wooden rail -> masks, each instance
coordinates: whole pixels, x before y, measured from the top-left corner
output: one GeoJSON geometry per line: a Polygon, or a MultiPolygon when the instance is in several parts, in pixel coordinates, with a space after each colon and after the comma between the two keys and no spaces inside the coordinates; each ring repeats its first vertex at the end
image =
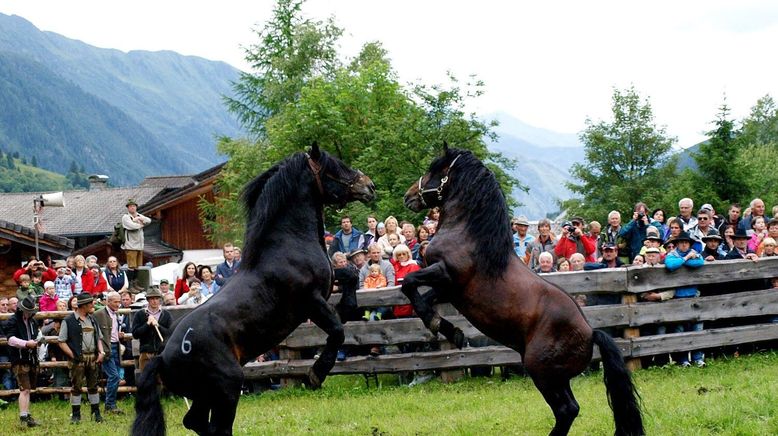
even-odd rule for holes
{"type": "MultiPolygon", "coordinates": [[[[717,284],[727,294],[654,302],[629,302],[635,298],[623,298],[623,304],[582,307],[587,319],[594,328],[629,329],[630,337],[616,338],[616,342],[627,360],[653,355],[764,341],[778,340],[778,324],[764,323],[766,317],[778,315],[778,288],[741,292],[741,283],[746,280],[767,279],[778,276],[778,258],[767,258],[755,263],[750,261],[717,261],[693,270],[684,268],[671,273],[663,267],[647,268],[634,267],[592,271],[546,274],[541,277],[572,294],[605,294],[631,296],[645,292],[692,285],[717,284]],[[640,328],[648,325],[690,321],[711,321],[737,318],[742,326],[710,329],[696,332],[640,337],[640,328]]],[[[365,374],[425,370],[449,370],[474,366],[512,365],[522,363],[519,354],[508,348],[494,345],[485,347],[384,355],[378,357],[356,356],[335,364],[332,374],[365,374]]],[[[314,360],[300,359],[300,350],[323,347],[327,335],[313,324],[307,323],[300,326],[279,345],[282,360],[267,362],[251,362],[244,367],[244,374],[248,380],[282,376],[283,384],[293,384],[293,378],[305,376],[314,360]]],[[[397,345],[409,343],[439,343],[443,349],[448,344],[442,336],[432,335],[417,318],[373,322],[350,322],[345,324],[345,346],[376,345],[397,345]]],[[[388,306],[409,303],[398,287],[376,290],[361,290],[357,292],[358,305],[362,307],[388,306]]],[[[446,316],[472,341],[488,342],[485,336],[459,314],[446,316]]],[[[36,314],[37,319],[61,319],[71,312],[48,312],[36,314]]],[[[167,307],[175,320],[192,311],[191,307],[167,307]]],[[[64,367],[67,362],[44,362],[41,367],[64,367]]],[[[334,294],[328,301],[334,305],[340,300],[340,294],[334,294]]],[[[50,345],[57,341],[54,336],[45,338],[50,345]]],[[[133,361],[123,361],[122,366],[132,366],[133,361]]],[[[0,314],[0,320],[8,319],[9,314],[0,314]]],[[[1,397],[12,391],[0,391],[1,397]]],[[[0,339],[0,346],[7,342],[0,339]]],[[[599,351],[595,348],[595,359],[599,351]]]]}

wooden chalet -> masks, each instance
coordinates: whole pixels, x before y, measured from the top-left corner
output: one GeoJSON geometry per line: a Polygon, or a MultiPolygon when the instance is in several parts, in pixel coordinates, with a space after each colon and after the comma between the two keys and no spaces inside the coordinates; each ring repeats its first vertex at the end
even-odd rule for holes
{"type": "MultiPolygon", "coordinates": [[[[14,296],[18,285],[14,282],[13,277],[14,272],[21,267],[23,262],[27,261],[31,255],[35,255],[35,233],[33,228],[5,221],[0,219],[0,296],[8,297],[14,296]]],[[[71,253],[74,247],[75,241],[65,237],[46,233],[38,235],[38,250],[43,261],[62,258],[71,253]]]]}

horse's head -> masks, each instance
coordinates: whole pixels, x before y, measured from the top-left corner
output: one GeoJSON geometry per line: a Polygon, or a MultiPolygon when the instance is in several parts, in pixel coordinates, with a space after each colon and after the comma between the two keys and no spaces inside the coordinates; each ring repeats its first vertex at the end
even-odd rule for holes
{"type": "Polygon", "coordinates": [[[337,205],[342,208],[349,202],[357,200],[365,203],[375,199],[375,186],[371,179],[358,170],[351,168],[335,157],[319,149],[318,144],[314,143],[308,152],[308,164],[314,176],[318,190],[323,198],[324,203],[337,205]]]}
{"type": "Polygon", "coordinates": [[[450,171],[455,167],[456,162],[460,156],[467,152],[461,150],[449,149],[444,141],[444,154],[433,161],[430,165],[427,173],[420,177],[418,181],[413,183],[407,191],[404,197],[404,202],[407,207],[415,212],[418,212],[424,209],[442,205],[444,201],[446,193],[446,186],[449,182],[450,171]]]}

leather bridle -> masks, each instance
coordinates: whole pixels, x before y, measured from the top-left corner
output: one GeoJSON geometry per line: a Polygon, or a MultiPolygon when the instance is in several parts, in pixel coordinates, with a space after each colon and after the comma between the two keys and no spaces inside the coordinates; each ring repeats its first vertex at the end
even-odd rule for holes
{"type": "MultiPolygon", "coordinates": [[[[311,171],[315,178],[320,195],[324,197],[324,191],[321,178],[322,166],[314,160],[306,153],[307,162],[311,171]]],[[[353,178],[348,180],[335,177],[329,173],[325,172],[324,176],[335,182],[344,186],[351,190],[353,187],[364,174],[360,171],[356,169],[356,174],[353,178]]]]}
{"type": "Polygon", "coordinates": [[[429,207],[427,203],[424,198],[424,194],[435,193],[439,202],[443,200],[443,190],[445,186],[449,180],[449,176],[454,165],[458,159],[462,155],[460,154],[454,158],[449,166],[445,176],[440,179],[440,183],[437,187],[424,189],[422,185],[422,180],[424,176],[420,176],[418,183],[418,190],[417,194],[422,204],[425,208],[429,207]]]}

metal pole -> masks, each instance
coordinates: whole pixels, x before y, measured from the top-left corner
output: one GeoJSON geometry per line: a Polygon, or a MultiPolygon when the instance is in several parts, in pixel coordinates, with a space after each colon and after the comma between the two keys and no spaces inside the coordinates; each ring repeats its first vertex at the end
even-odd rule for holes
{"type": "Polygon", "coordinates": [[[35,235],[35,251],[36,259],[40,261],[39,250],[39,224],[40,220],[39,211],[41,206],[40,199],[36,198],[33,201],[33,208],[34,212],[33,219],[33,224],[35,235]]]}

